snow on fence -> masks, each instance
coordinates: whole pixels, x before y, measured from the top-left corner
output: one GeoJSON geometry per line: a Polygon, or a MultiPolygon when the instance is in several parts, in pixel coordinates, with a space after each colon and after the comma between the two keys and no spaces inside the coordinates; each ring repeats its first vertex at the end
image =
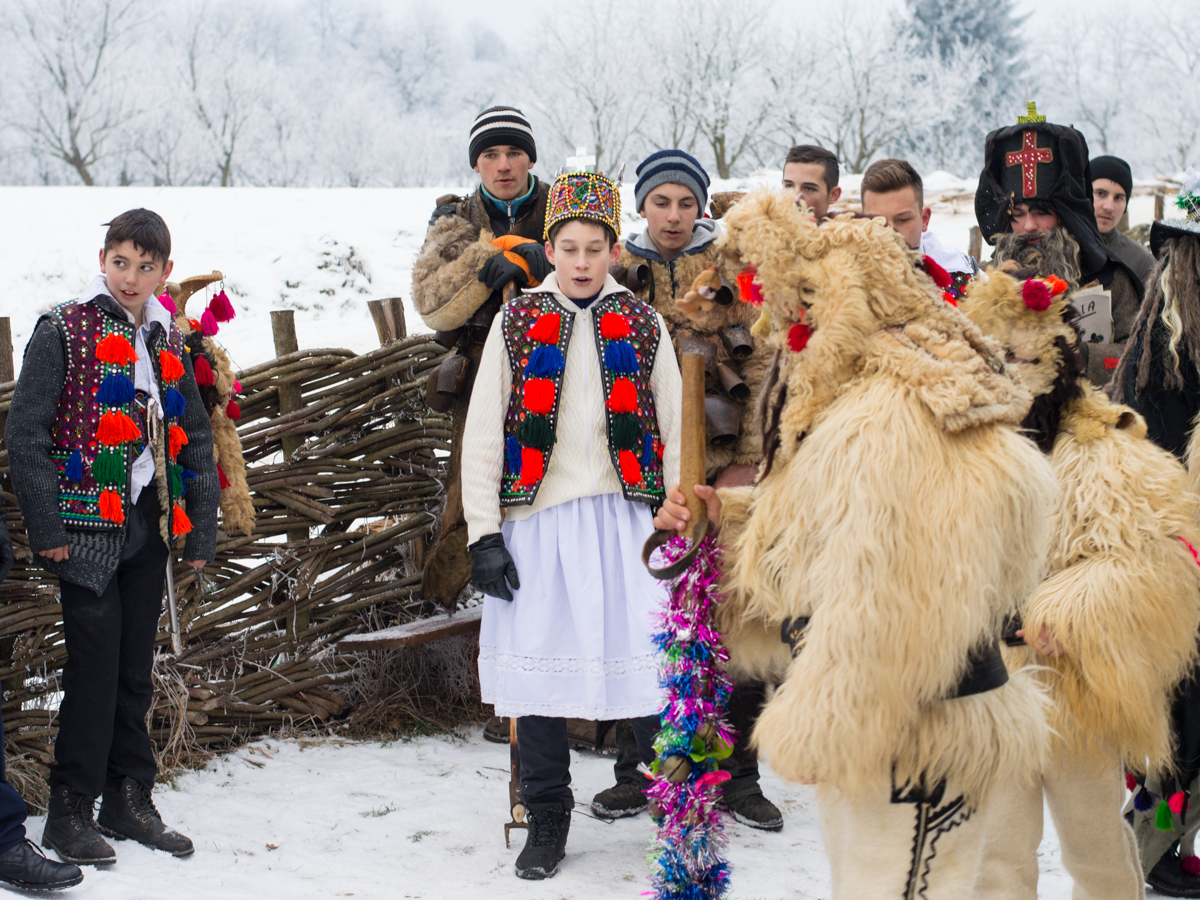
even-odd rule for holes
{"type": "MultiPolygon", "coordinates": [[[[442,498],[442,478],[451,432],[449,418],[429,411],[424,402],[425,375],[449,352],[427,335],[405,336],[402,305],[397,301],[372,301],[372,312],[383,347],[362,355],[339,349],[297,350],[291,311],[271,314],[278,358],[237,373],[243,389],[239,429],[255,513],[255,531],[249,538],[219,533],[216,560],[204,570],[210,584],[205,587],[186,564],[177,561],[175,571],[184,652],[171,655],[166,613],[160,623],[150,730],[164,764],[179,763],[206,749],[277,726],[320,723],[347,710],[347,683],[361,657],[336,651],[336,642],[346,635],[376,630],[434,612],[418,595],[422,551],[442,498]]],[[[0,586],[0,679],[10,768],[26,774],[34,788],[51,760],[65,651],[56,582],[35,564],[9,482],[7,449],[0,450],[0,484],[17,560],[10,577],[0,586]]],[[[10,408],[14,386],[8,319],[0,320],[0,427],[10,408]]],[[[39,803],[36,789],[26,799],[39,803]]]]}

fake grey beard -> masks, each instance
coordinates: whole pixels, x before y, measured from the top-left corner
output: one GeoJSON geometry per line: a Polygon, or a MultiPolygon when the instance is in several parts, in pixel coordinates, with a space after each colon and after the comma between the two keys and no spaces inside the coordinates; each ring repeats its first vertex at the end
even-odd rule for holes
{"type": "Polygon", "coordinates": [[[1080,276],[1079,245],[1064,226],[1059,225],[1043,233],[1030,235],[1008,232],[995,235],[995,249],[991,263],[996,265],[1011,260],[1016,262],[1023,268],[1033,268],[1040,277],[1055,275],[1068,282],[1072,289],[1078,288],[1080,276]]]}

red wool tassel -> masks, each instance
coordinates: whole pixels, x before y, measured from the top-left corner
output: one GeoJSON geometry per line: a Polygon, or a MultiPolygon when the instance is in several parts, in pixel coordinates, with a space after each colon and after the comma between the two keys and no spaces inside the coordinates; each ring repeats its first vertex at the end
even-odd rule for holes
{"type": "Polygon", "coordinates": [[[242,386],[239,380],[234,380],[232,389],[234,394],[238,394],[242,393],[242,386]]]}
{"type": "Polygon", "coordinates": [[[1135,792],[1139,789],[1139,785],[1135,776],[1131,773],[1127,772],[1125,778],[1126,787],[1129,792],[1135,792]]]}
{"type": "Polygon", "coordinates": [[[930,257],[926,255],[923,259],[925,269],[932,279],[937,287],[944,290],[952,285],[952,279],[950,274],[930,257]]]}
{"type": "Polygon", "coordinates": [[[612,340],[626,339],[630,332],[630,323],[626,317],[618,313],[608,312],[601,317],[600,330],[602,337],[612,340]]]}
{"type": "Polygon", "coordinates": [[[1182,815],[1186,805],[1186,795],[1182,792],[1178,792],[1168,797],[1168,805],[1171,811],[1176,815],[1182,815]]]}
{"type": "Polygon", "coordinates": [[[100,514],[103,519],[118,524],[123,524],[125,520],[121,498],[118,492],[111,489],[106,489],[99,495],[99,504],[100,514]]]}
{"type": "Polygon", "coordinates": [[[172,458],[177,456],[181,448],[189,442],[186,434],[182,428],[176,425],[171,425],[169,429],[169,442],[168,455],[172,458]]]}
{"type": "Polygon", "coordinates": [[[1180,861],[1180,866],[1185,873],[1194,877],[1200,876],[1200,858],[1194,855],[1189,856],[1181,856],[1180,861]]]}
{"type": "Polygon", "coordinates": [[[553,409],[555,397],[555,388],[553,380],[547,379],[530,379],[524,384],[522,405],[527,410],[536,415],[545,415],[550,413],[553,409]]]}
{"type": "Polygon", "coordinates": [[[1050,287],[1043,281],[1036,279],[1027,279],[1022,286],[1022,298],[1028,309],[1037,312],[1045,311],[1051,305],[1052,295],[1050,287]]]}
{"type": "Polygon", "coordinates": [[[958,305],[957,299],[949,292],[943,292],[943,298],[945,302],[953,306],[957,307],[958,305]]]}
{"type": "Polygon", "coordinates": [[[103,414],[99,421],[97,429],[97,441],[103,445],[110,447],[129,441],[135,440],[141,437],[141,431],[133,420],[123,412],[114,409],[103,414]]]}
{"type": "Polygon", "coordinates": [[[224,323],[232,320],[236,316],[236,312],[230,300],[223,289],[212,298],[208,308],[217,322],[224,323]]]}
{"type": "Polygon", "coordinates": [[[197,355],[193,361],[195,380],[198,385],[207,386],[211,386],[215,384],[215,376],[211,367],[206,358],[201,355],[197,355]]]}
{"type": "Polygon", "coordinates": [[[762,304],[764,299],[760,287],[755,281],[756,268],[752,265],[738,274],[737,279],[740,300],[757,306],[762,304]]]}
{"type": "Polygon", "coordinates": [[[228,418],[235,421],[240,420],[241,416],[241,410],[237,403],[230,399],[226,407],[226,414],[228,418]]]}
{"type": "Polygon", "coordinates": [[[219,486],[222,491],[230,486],[231,483],[224,472],[220,464],[217,464],[217,469],[219,481],[219,486]]]}
{"type": "Polygon", "coordinates": [[[173,316],[179,314],[175,303],[168,293],[164,292],[165,293],[157,298],[160,304],[173,316]]]}
{"type": "Polygon", "coordinates": [[[192,531],[192,523],[182,508],[177,503],[174,507],[172,519],[172,535],[177,536],[187,534],[192,531]]]}
{"type": "Polygon", "coordinates": [[[161,375],[164,381],[168,383],[172,383],[179,380],[184,374],[184,368],[179,358],[169,351],[163,349],[159,355],[159,359],[161,375]]]}
{"type": "Polygon", "coordinates": [[[629,379],[619,377],[615,381],[606,405],[609,410],[614,413],[625,413],[634,412],[637,408],[637,389],[629,379]]]}
{"type": "Polygon", "coordinates": [[[540,316],[526,334],[529,339],[545,344],[557,344],[560,337],[561,316],[557,313],[545,313],[540,316]]]}
{"type": "Polygon", "coordinates": [[[523,447],[521,453],[521,475],[518,483],[522,486],[530,486],[541,480],[544,474],[544,456],[542,451],[528,447],[523,447]]]}
{"type": "Polygon", "coordinates": [[[633,486],[640,484],[642,481],[642,475],[640,466],[636,456],[632,451],[622,449],[619,453],[619,462],[622,478],[626,484],[633,486]]]}
{"type": "Polygon", "coordinates": [[[798,353],[803,351],[806,347],[811,335],[811,331],[806,324],[798,322],[792,325],[788,332],[787,339],[790,349],[798,353]]]}
{"type": "Polygon", "coordinates": [[[1050,275],[1046,279],[1051,291],[1052,296],[1057,296],[1067,290],[1069,286],[1067,282],[1054,275],[1050,275]]]}
{"type": "Polygon", "coordinates": [[[122,334],[112,334],[99,342],[96,347],[96,358],[101,362],[120,366],[124,366],[136,362],[138,357],[130,343],[122,334]]]}
{"type": "Polygon", "coordinates": [[[189,318],[187,321],[192,330],[197,332],[201,331],[201,325],[198,320],[189,318]]]}
{"type": "Polygon", "coordinates": [[[217,334],[220,326],[210,310],[206,309],[202,315],[200,320],[201,330],[206,336],[213,336],[217,334]]]}

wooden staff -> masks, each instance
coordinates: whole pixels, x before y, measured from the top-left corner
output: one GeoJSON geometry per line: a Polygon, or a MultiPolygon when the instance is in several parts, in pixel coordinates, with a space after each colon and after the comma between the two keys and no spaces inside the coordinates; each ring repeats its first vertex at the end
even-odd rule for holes
{"type": "Polygon", "coordinates": [[[692,538],[692,546],[684,556],[666,568],[658,569],[651,566],[650,559],[653,551],[677,535],[676,531],[657,530],[646,542],[643,549],[643,561],[651,575],[662,580],[668,580],[676,577],[688,568],[709,528],[704,501],[695,495],[693,485],[704,483],[706,474],[705,451],[706,434],[705,430],[704,357],[700,353],[683,352],[681,368],[683,387],[681,430],[680,488],[690,515],[690,530],[684,532],[692,538]]]}
{"type": "Polygon", "coordinates": [[[510,770],[509,794],[511,821],[504,825],[506,848],[510,847],[510,833],[513,828],[528,830],[528,823],[526,819],[526,809],[523,797],[523,786],[520,779],[520,756],[517,732],[517,717],[509,716],[510,770]]]}

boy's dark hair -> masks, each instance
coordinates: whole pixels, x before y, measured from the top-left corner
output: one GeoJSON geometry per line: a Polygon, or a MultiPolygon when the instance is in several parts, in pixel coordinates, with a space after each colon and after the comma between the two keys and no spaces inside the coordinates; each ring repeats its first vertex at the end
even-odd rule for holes
{"type": "Polygon", "coordinates": [[[171,236],[165,221],[156,213],[144,208],[139,208],[124,212],[106,224],[108,228],[105,238],[104,247],[105,254],[118,244],[130,241],[140,250],[148,254],[156,261],[165,265],[170,258],[171,250],[171,236]]]}
{"type": "Polygon", "coordinates": [[[865,172],[860,187],[860,192],[889,193],[908,187],[913,188],[919,209],[923,207],[923,183],[921,177],[906,160],[892,158],[877,161],[869,166],[865,172]]]}
{"type": "Polygon", "coordinates": [[[554,224],[550,229],[548,233],[548,238],[549,242],[553,247],[557,235],[563,226],[574,221],[580,221],[601,227],[604,230],[610,250],[617,240],[617,236],[609,226],[601,222],[586,218],[575,218],[573,219],[565,219],[554,224]]]}
{"type": "Polygon", "coordinates": [[[821,147],[814,145],[798,145],[790,149],[785,157],[784,166],[790,163],[819,164],[824,166],[824,178],[827,190],[830,190],[838,185],[839,179],[839,166],[836,156],[831,152],[821,147]]]}

